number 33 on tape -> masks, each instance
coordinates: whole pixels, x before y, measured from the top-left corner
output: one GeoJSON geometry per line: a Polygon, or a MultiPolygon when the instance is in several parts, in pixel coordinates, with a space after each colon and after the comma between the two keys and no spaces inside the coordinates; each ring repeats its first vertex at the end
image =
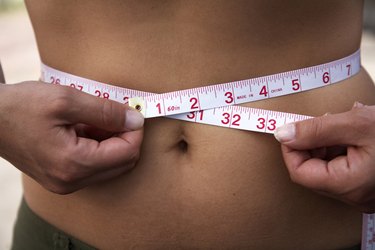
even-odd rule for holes
{"type": "MultiPolygon", "coordinates": [[[[126,104],[138,110],[147,118],[162,116],[170,118],[237,129],[268,133],[273,133],[276,128],[286,123],[302,120],[310,118],[309,116],[243,107],[233,105],[295,93],[325,86],[342,81],[360,72],[360,50],[342,59],[325,64],[262,77],[186,90],[162,94],[156,94],[123,88],[83,78],[56,70],[43,64],[41,65],[42,73],[41,79],[49,83],[68,86],[101,98],[109,99],[126,104]]],[[[375,249],[375,215],[364,215],[362,249],[375,249]]]]}
{"type": "Polygon", "coordinates": [[[99,97],[109,99],[128,104],[142,113],[145,118],[165,116],[169,118],[238,129],[269,133],[273,133],[276,128],[286,123],[311,118],[307,116],[245,107],[236,105],[300,92],[325,86],[342,81],[358,73],[360,69],[360,50],[344,58],[328,63],[310,67],[251,79],[206,86],[198,88],[183,90],[160,94],[156,94],[123,88],[94,81],[61,72],[42,64],[42,80],[50,79],[51,83],[70,86],[77,89],[99,97]]]}

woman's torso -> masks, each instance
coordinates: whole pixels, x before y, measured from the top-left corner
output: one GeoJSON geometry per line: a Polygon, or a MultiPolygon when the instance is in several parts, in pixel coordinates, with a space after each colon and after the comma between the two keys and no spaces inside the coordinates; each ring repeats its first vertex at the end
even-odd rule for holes
{"type": "MultiPolygon", "coordinates": [[[[342,203],[318,195],[291,182],[281,156],[279,146],[271,135],[228,129],[161,118],[146,120],[145,133],[140,160],[133,171],[110,181],[90,187],[70,195],[60,196],[46,191],[28,177],[24,177],[25,197],[30,207],[43,218],[70,234],[100,249],[155,248],[224,248],[281,249],[330,249],[359,244],[361,231],[361,214],[342,203]]],[[[358,49],[361,35],[362,1],[145,1],[38,1],[26,0],[27,5],[35,31],[41,58],[44,63],[60,70],[84,77],[144,91],[159,93],[255,77],[320,64],[344,57],[358,49]]],[[[339,84],[303,93],[246,104],[248,106],[316,116],[329,112],[338,112],[350,109],[355,100],[374,105],[375,100],[373,83],[362,69],[358,75],[339,84]]]]}

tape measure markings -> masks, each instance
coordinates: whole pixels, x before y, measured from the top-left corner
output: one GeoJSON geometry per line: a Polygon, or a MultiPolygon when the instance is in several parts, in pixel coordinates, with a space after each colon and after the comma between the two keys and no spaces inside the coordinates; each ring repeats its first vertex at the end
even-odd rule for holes
{"type": "Polygon", "coordinates": [[[363,214],[363,218],[362,239],[362,245],[361,249],[368,250],[375,250],[375,224],[375,215],[373,214],[363,214]]]}
{"type": "Polygon", "coordinates": [[[170,115],[204,109],[204,110],[217,107],[244,103],[281,96],[317,88],[339,82],[359,72],[360,66],[359,53],[358,51],[344,60],[337,60],[341,62],[341,70],[337,70],[337,61],[312,67],[307,69],[296,70],[272,75],[228,83],[211,85],[204,87],[176,91],[144,97],[146,108],[145,118],[147,118],[170,115]],[[342,69],[343,63],[351,69],[353,68],[356,70],[347,70],[342,69]],[[177,97],[181,100],[177,101],[177,97]]]}
{"type": "Polygon", "coordinates": [[[191,89],[175,91],[161,94],[157,94],[114,86],[62,72],[42,64],[42,76],[44,80],[52,83],[70,86],[98,97],[107,98],[123,103],[129,103],[130,106],[139,108],[146,118],[162,116],[186,121],[260,132],[271,133],[278,127],[286,123],[311,118],[308,116],[251,108],[234,105],[296,93],[325,86],[346,79],[359,72],[360,66],[360,54],[359,50],[353,54],[341,59],[332,62],[306,68],[259,77],[226,83],[205,86],[191,89]]]}
{"type": "MultiPolygon", "coordinates": [[[[148,117],[165,115],[169,118],[193,122],[266,133],[273,133],[276,128],[286,123],[307,119],[312,117],[302,115],[233,105],[253,101],[296,93],[325,86],[339,82],[352,76],[360,71],[360,54],[359,50],[349,56],[329,63],[267,76],[221,84],[212,85],[186,90],[182,90],[161,94],[157,94],[114,86],[62,72],[42,64],[42,80],[56,84],[71,86],[85,92],[99,97],[106,98],[123,103],[128,103],[135,107],[139,105],[143,114],[154,104],[154,111],[145,116],[148,117]],[[161,114],[155,115],[155,107],[159,109],[161,114]],[[179,100],[180,106],[176,104],[176,99],[179,100]],[[159,107],[155,106],[159,100],[159,107]],[[263,92],[264,97],[260,96],[263,92]]],[[[363,214],[362,249],[375,250],[375,214],[363,214]]]]}
{"type": "Polygon", "coordinates": [[[308,119],[313,117],[282,112],[238,106],[227,106],[206,110],[202,110],[186,114],[186,113],[168,116],[168,118],[181,120],[218,126],[258,132],[269,133],[273,133],[276,128],[286,123],[308,119]]]}

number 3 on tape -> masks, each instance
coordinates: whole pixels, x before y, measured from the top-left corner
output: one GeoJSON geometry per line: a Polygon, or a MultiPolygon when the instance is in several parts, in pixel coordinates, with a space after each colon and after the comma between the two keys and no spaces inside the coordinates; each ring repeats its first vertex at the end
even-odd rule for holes
{"type": "MultiPolygon", "coordinates": [[[[328,63],[306,68],[262,77],[215,85],[163,94],[155,94],[118,87],[73,75],[54,69],[43,64],[41,66],[42,71],[41,80],[54,84],[69,86],[102,98],[110,99],[121,103],[128,102],[130,106],[142,113],[147,118],[167,115],[168,118],[246,130],[269,133],[273,133],[277,127],[287,123],[310,118],[301,115],[242,107],[230,105],[249,102],[295,93],[329,85],[346,79],[360,72],[360,50],[341,59],[328,63]]],[[[375,249],[375,215],[363,215],[363,234],[362,249],[375,249]]]]}

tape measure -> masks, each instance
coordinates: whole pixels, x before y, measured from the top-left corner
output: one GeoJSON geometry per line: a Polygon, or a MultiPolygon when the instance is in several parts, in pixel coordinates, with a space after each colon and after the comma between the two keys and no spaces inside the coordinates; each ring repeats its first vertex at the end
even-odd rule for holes
{"type": "Polygon", "coordinates": [[[122,103],[127,103],[132,107],[138,110],[147,118],[164,116],[169,118],[193,122],[266,133],[273,133],[276,128],[284,124],[310,118],[309,116],[238,106],[236,104],[246,103],[305,91],[326,86],[347,79],[360,71],[360,50],[344,58],[331,62],[315,66],[276,74],[260,77],[221,84],[216,84],[203,87],[158,94],[123,88],[83,78],[62,72],[42,64],[42,80],[46,82],[69,86],[99,97],[113,100],[122,103]]]}
{"type": "Polygon", "coordinates": [[[375,214],[363,214],[363,220],[362,239],[362,250],[375,250],[375,214]]]}
{"type": "MultiPolygon", "coordinates": [[[[287,123],[311,118],[311,116],[238,106],[235,105],[297,93],[334,84],[351,77],[360,71],[360,51],[359,50],[344,58],[316,66],[266,76],[220,84],[214,84],[203,87],[158,94],[119,87],[80,77],[54,69],[41,63],[41,80],[49,83],[69,86],[101,98],[109,99],[126,104],[140,111],[146,118],[159,117],[163,116],[169,118],[236,129],[240,129],[257,132],[272,133],[279,127],[287,123]]],[[[362,249],[375,250],[375,215],[363,214],[362,249]]]]}

